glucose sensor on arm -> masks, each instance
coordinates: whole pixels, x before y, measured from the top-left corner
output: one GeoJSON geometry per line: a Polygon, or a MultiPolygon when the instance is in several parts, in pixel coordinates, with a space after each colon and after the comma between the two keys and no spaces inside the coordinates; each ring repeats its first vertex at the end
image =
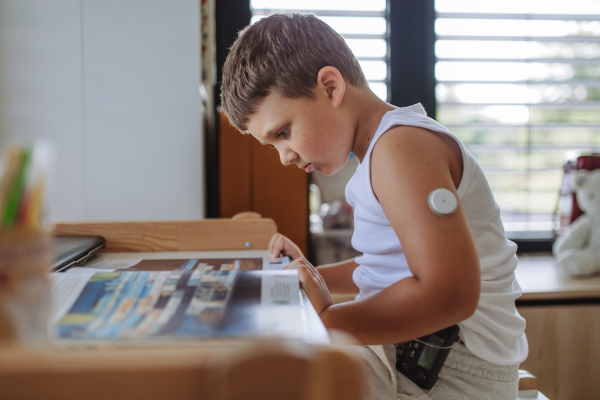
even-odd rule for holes
{"type": "Polygon", "coordinates": [[[428,203],[431,210],[437,215],[444,217],[452,215],[456,211],[458,203],[454,193],[447,189],[442,188],[438,188],[429,193],[428,199],[428,203]]]}

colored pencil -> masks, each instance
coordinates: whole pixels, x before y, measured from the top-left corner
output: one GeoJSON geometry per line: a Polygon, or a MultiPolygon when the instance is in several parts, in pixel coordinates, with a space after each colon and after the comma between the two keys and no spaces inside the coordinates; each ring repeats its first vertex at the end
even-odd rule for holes
{"type": "Polygon", "coordinates": [[[24,149],[22,152],[22,157],[16,178],[10,190],[6,206],[5,214],[3,220],[3,225],[8,228],[12,227],[15,224],[20,202],[29,165],[30,165],[31,151],[30,149],[24,149]]]}

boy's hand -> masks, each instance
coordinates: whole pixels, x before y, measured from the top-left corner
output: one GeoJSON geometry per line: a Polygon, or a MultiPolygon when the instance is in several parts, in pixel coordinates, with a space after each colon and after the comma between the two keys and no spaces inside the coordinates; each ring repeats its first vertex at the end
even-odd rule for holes
{"type": "Polygon", "coordinates": [[[317,313],[320,315],[328,308],[334,304],[333,300],[326,285],[324,280],[315,267],[303,257],[301,257],[290,263],[285,269],[296,269],[298,272],[298,276],[300,281],[300,285],[305,291],[317,313]]]}
{"type": "Polygon", "coordinates": [[[271,258],[276,258],[280,256],[281,253],[284,256],[289,256],[293,260],[304,257],[302,252],[299,247],[286,237],[278,233],[276,233],[271,239],[269,245],[269,254],[271,258]]]}

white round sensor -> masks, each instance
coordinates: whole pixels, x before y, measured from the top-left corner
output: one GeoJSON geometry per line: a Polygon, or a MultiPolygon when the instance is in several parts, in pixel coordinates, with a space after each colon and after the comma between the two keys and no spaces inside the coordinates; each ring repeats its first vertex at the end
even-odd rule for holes
{"type": "Polygon", "coordinates": [[[436,214],[440,216],[450,216],[456,211],[458,203],[454,193],[447,189],[441,188],[433,190],[429,195],[428,198],[428,203],[431,210],[436,214]]]}

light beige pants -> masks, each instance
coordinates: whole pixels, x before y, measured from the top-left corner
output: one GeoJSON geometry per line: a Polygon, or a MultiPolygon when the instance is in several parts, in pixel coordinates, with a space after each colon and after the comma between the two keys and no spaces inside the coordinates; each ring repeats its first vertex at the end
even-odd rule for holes
{"type": "Polygon", "coordinates": [[[436,384],[429,390],[422,389],[395,369],[397,350],[394,345],[372,346],[357,346],[355,349],[364,366],[366,378],[366,399],[371,400],[395,399],[446,400],[471,399],[483,400],[488,399],[501,400],[516,399],[518,387],[518,365],[504,366],[491,363],[476,356],[462,344],[457,343],[451,351],[441,370],[436,384]]]}

